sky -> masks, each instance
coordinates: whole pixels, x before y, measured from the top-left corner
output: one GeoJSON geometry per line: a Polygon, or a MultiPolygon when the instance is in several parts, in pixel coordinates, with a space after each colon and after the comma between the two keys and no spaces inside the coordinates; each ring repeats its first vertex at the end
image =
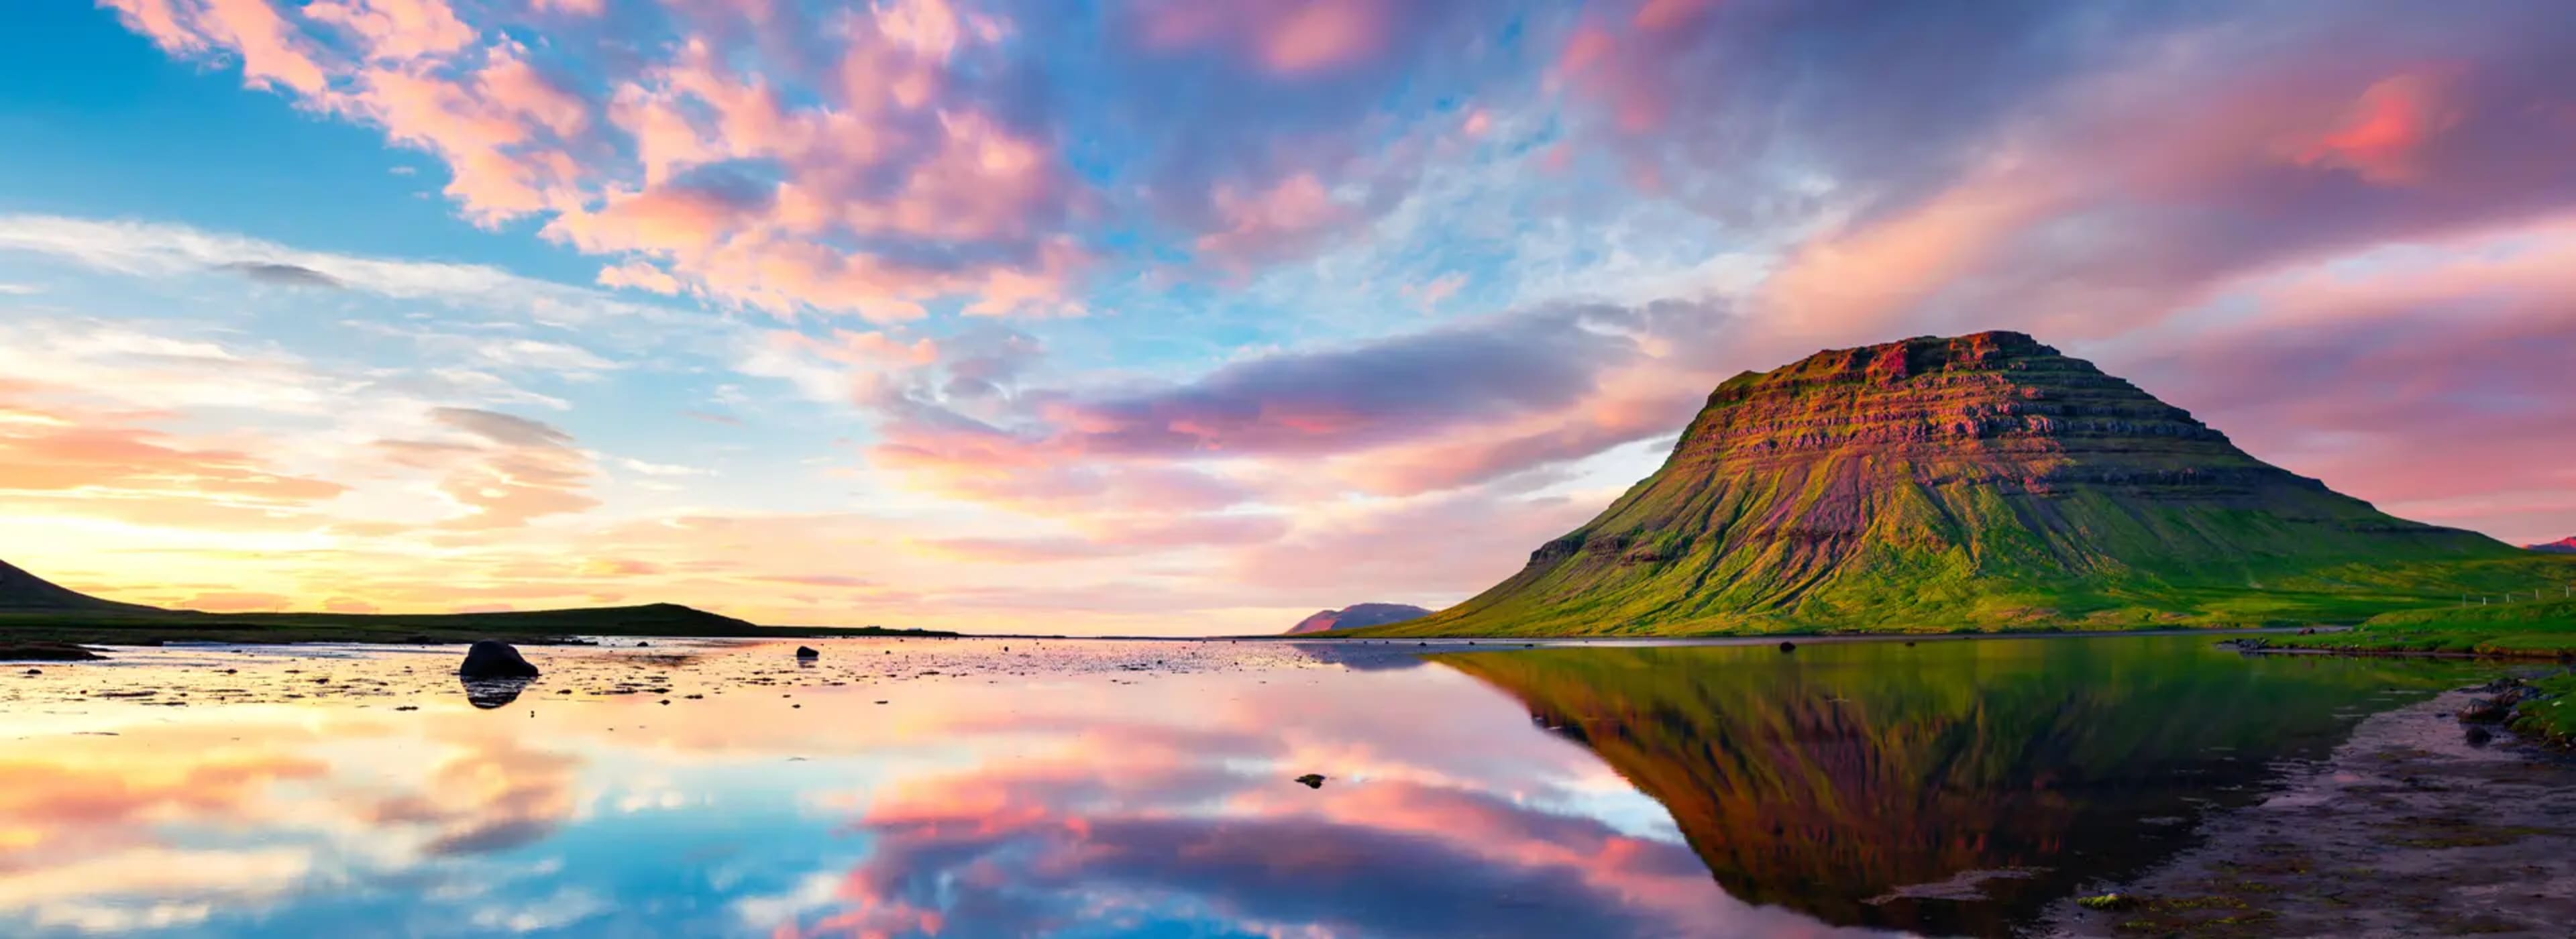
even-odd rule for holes
{"type": "Polygon", "coordinates": [[[1781,0],[1235,0],[1231,2],[617,0],[41,0],[0,9],[0,408],[0,558],[115,599],[215,610],[450,611],[675,601],[768,623],[1124,634],[1273,633],[1318,609],[1369,601],[1445,605],[1495,582],[1648,473],[1717,381],[1833,347],[1996,328],[2025,330],[2197,414],[2255,455],[2405,516],[2528,543],[2576,534],[2576,134],[2576,21],[2556,2],[1876,3],[1781,0]]]}

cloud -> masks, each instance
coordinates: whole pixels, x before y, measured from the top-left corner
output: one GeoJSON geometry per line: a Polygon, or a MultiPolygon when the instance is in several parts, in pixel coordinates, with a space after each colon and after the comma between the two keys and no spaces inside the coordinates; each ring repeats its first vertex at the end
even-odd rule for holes
{"type": "Polygon", "coordinates": [[[587,321],[616,316],[669,321],[680,317],[669,310],[616,300],[598,292],[515,275],[490,266],[398,260],[303,250],[251,238],[172,224],[97,220],[22,214],[0,216],[0,251],[21,251],[68,260],[96,270],[139,277],[178,277],[209,270],[228,271],[263,282],[305,286],[334,286],[396,299],[422,299],[517,311],[539,320],[587,321]]]}
{"type": "Polygon", "coordinates": [[[1541,308],[1342,347],[1248,357],[1183,383],[1074,392],[1021,389],[1012,400],[1018,410],[999,423],[978,420],[916,395],[892,399],[869,460],[933,491],[986,503],[1029,509],[1208,511],[1337,480],[1363,490],[1396,496],[1471,485],[1581,458],[1677,428],[1716,379],[1706,355],[1731,322],[1722,310],[1700,304],[1659,304],[1641,308],[1586,306],[1541,308]],[[1263,461],[1290,457],[1318,461],[1296,481],[1269,469],[1263,461]]]}
{"type": "Polygon", "coordinates": [[[648,263],[631,261],[601,268],[596,280],[601,286],[616,288],[625,287],[666,295],[679,294],[684,288],[680,281],[665,271],[648,263]]]}
{"type": "Polygon", "coordinates": [[[440,423],[461,429],[503,445],[513,447],[566,449],[573,439],[569,435],[545,423],[500,413],[467,408],[436,408],[431,411],[432,418],[440,423]]]}
{"type": "Polygon", "coordinates": [[[299,526],[312,524],[318,507],[345,492],[347,487],[331,481],[287,473],[246,451],[198,447],[148,425],[157,415],[95,411],[77,406],[45,403],[35,386],[0,387],[0,492],[16,503],[141,522],[182,521],[237,527],[299,526]]]}
{"type": "Polygon", "coordinates": [[[2576,232],[2576,215],[2463,233],[2441,241],[2377,247],[2259,271],[2220,287],[2193,320],[2107,348],[2107,363],[2227,431],[2254,453],[2407,517],[2487,529],[2518,543],[2564,537],[2550,533],[2576,529],[2576,504],[2557,497],[2575,480],[2576,445],[2555,429],[2576,423],[2576,407],[2564,393],[2559,351],[2576,339],[2576,232]]]}
{"type": "Polygon", "coordinates": [[[1139,555],[1186,549],[1257,544],[1273,541],[1287,533],[1290,527],[1284,518],[1265,515],[1205,515],[1179,518],[1129,517],[1090,518],[1075,522],[1086,531],[1079,537],[947,538],[923,540],[917,543],[945,557],[980,563],[1015,564],[1139,555]]]}
{"type": "Polygon", "coordinates": [[[295,601],[283,595],[270,593],[233,591],[202,592],[182,602],[183,608],[216,612],[278,611],[289,607],[295,601]]]}
{"type": "Polygon", "coordinates": [[[1599,510],[1599,501],[1561,496],[1510,496],[1464,491],[1351,509],[1315,513],[1291,536],[1262,543],[1229,557],[1228,582],[1294,595],[1345,596],[1414,601],[1443,605],[1507,578],[1526,561],[1528,551],[1576,527],[1599,510]]]}
{"type": "Polygon", "coordinates": [[[468,513],[441,523],[444,527],[466,529],[511,528],[546,516],[580,512],[600,504],[584,491],[597,470],[591,456],[575,448],[572,436],[546,423],[501,413],[468,408],[441,407],[430,410],[431,421],[467,435],[462,441],[388,439],[376,442],[377,450],[396,465],[440,473],[439,491],[468,513]]]}
{"type": "MultiPolygon", "coordinates": [[[[185,58],[236,56],[253,84],[283,92],[315,111],[381,128],[389,141],[428,152],[448,165],[447,193],[467,218],[488,226],[536,216],[549,236],[590,252],[620,256],[602,283],[698,293],[787,314],[802,309],[849,311],[888,321],[913,317],[923,304],[962,296],[968,309],[992,313],[1062,310],[1062,289],[1086,253],[1064,231],[1081,188],[1065,169],[1050,128],[1011,100],[1012,89],[984,76],[1008,73],[991,51],[1010,28],[1003,20],[931,0],[891,3],[826,18],[783,6],[731,23],[674,14],[669,33],[622,47],[653,50],[651,56],[583,58],[598,42],[566,41],[530,48],[512,38],[538,10],[522,6],[455,9],[435,0],[322,3],[282,11],[264,0],[131,0],[117,5],[126,24],[185,58]],[[744,51],[793,44],[812,68],[769,67],[744,51]]],[[[604,25],[555,19],[553,28],[582,34],[604,25]]]]}
{"type": "Polygon", "coordinates": [[[337,279],[315,270],[290,264],[253,262],[230,262],[217,268],[237,273],[254,281],[279,286],[335,288],[343,286],[337,279]]]}

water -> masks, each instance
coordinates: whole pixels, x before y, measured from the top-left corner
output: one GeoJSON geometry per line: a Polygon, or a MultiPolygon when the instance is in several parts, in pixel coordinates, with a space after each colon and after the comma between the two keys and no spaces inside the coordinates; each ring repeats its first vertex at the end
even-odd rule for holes
{"type": "Polygon", "coordinates": [[[405,935],[497,934],[656,935],[1825,936],[1891,930],[2002,935],[2027,927],[2039,906],[2173,855],[2208,811],[2253,802],[2284,766],[2321,757],[2363,716],[2468,680],[2472,668],[2444,663],[2236,656],[2197,636],[1960,642],[1556,649],[1001,640],[829,642],[819,664],[797,666],[787,644],[657,643],[651,648],[526,649],[547,674],[530,685],[465,688],[451,674],[459,649],[169,649],[0,678],[0,934],[405,935]]]}

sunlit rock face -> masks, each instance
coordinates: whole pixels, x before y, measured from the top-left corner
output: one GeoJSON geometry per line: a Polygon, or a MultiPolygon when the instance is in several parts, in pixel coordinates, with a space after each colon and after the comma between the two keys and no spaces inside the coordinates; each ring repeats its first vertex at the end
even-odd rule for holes
{"type": "Polygon", "coordinates": [[[2576,554],[2576,535],[2556,541],[2526,546],[2528,550],[2545,553],[2560,554],[2576,554]]]}
{"type": "Polygon", "coordinates": [[[1406,604],[1362,603],[1338,610],[1324,610],[1307,617],[1286,632],[1291,635],[1325,632],[1338,629],[1353,629],[1403,621],[1431,615],[1432,611],[1422,607],[1406,604]]]}
{"type": "Polygon", "coordinates": [[[2523,575],[2512,549],[2478,534],[2402,520],[2240,451],[2224,434],[2129,383],[2018,332],[1990,332],[1827,351],[1765,373],[1744,372],[1718,386],[1663,466],[1586,525],[1535,550],[1524,570],[1467,603],[1382,633],[1601,633],[1833,628],[1927,629],[2052,624],[2099,626],[2335,619],[2419,601],[2447,586],[2523,575]]]}

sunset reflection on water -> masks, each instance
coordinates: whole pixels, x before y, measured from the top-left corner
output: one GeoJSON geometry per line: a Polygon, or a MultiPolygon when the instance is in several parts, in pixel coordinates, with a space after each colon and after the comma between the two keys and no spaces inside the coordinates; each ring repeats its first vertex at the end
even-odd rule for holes
{"type": "Polygon", "coordinates": [[[546,676],[506,694],[456,681],[456,649],[128,650],[109,665],[49,666],[0,683],[10,742],[0,761],[0,933],[765,935],[770,936],[1815,936],[1874,930],[2009,936],[2084,885],[2141,872],[2188,847],[2206,813],[2256,802],[2284,765],[2322,757],[2363,717],[2462,681],[2474,665],[2243,656],[2180,636],[1900,643],[1538,649],[1258,642],[860,641],[825,643],[821,661],[798,665],[785,644],[667,643],[655,647],[529,649],[546,676]]]}
{"type": "Polygon", "coordinates": [[[1346,669],[1282,646],[1069,643],[1003,654],[998,643],[829,644],[824,669],[795,671],[778,645],[642,650],[530,650],[549,673],[508,705],[486,711],[469,704],[445,652],[365,653],[318,663],[200,651],[92,670],[55,667],[12,688],[9,753],[0,761],[0,919],[9,932],[427,934],[560,931],[585,934],[949,935],[1092,934],[1645,935],[1826,932],[1796,914],[1731,901],[1685,846],[1666,813],[1582,748],[1536,728],[1509,697],[1442,667],[1346,669]],[[1307,771],[1330,777],[1321,790],[1291,782],[1307,771]]]}

